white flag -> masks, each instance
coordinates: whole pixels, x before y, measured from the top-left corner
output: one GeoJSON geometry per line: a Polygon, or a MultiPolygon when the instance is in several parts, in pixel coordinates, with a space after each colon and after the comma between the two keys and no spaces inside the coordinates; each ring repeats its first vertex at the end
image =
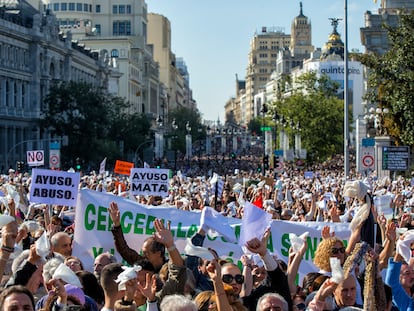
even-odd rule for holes
{"type": "Polygon", "coordinates": [[[99,174],[103,174],[105,173],[105,169],[106,163],[107,158],[105,157],[104,159],[100,164],[99,174]]]}

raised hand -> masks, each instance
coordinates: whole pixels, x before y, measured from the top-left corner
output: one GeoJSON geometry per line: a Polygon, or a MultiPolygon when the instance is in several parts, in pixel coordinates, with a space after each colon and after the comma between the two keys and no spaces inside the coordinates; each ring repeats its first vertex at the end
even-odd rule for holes
{"type": "Polygon", "coordinates": [[[397,237],[396,230],[396,224],[393,222],[391,222],[387,225],[385,233],[387,239],[391,241],[396,241],[397,237]]]}
{"type": "Polygon", "coordinates": [[[155,219],[154,222],[154,227],[156,231],[154,234],[154,237],[157,242],[161,243],[166,246],[165,247],[169,248],[174,245],[174,239],[172,233],[170,229],[170,225],[169,221],[166,228],[163,222],[159,219],[155,219]]]}
{"type": "Polygon", "coordinates": [[[258,254],[263,257],[264,256],[266,255],[267,251],[267,242],[270,236],[270,229],[267,229],[262,239],[260,240],[256,238],[254,238],[247,242],[246,246],[248,250],[254,253],[258,254]]]}
{"type": "Polygon", "coordinates": [[[119,208],[116,202],[111,202],[109,207],[108,210],[110,217],[115,227],[119,227],[120,225],[120,213],[119,208]]]}
{"type": "Polygon", "coordinates": [[[146,273],[146,277],[145,284],[138,283],[138,290],[146,297],[148,301],[155,301],[155,296],[157,288],[156,279],[156,275],[151,275],[150,273],[146,273]]]}
{"type": "Polygon", "coordinates": [[[58,279],[52,279],[47,283],[49,288],[52,288],[52,291],[58,296],[58,300],[57,300],[59,304],[66,304],[67,302],[67,293],[62,280],[58,279]]]}
{"type": "Polygon", "coordinates": [[[327,239],[331,237],[334,237],[335,236],[335,232],[334,231],[330,232],[330,226],[324,226],[321,232],[322,236],[323,239],[327,239]]]}

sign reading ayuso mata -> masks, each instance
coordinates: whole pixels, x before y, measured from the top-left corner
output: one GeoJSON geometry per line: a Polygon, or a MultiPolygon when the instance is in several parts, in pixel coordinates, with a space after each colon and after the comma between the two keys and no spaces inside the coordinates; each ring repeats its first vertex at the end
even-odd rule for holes
{"type": "Polygon", "coordinates": [[[136,168],[131,169],[130,180],[131,188],[130,190],[132,195],[156,195],[164,197],[168,196],[169,182],[169,170],[167,169],[136,168]]]}

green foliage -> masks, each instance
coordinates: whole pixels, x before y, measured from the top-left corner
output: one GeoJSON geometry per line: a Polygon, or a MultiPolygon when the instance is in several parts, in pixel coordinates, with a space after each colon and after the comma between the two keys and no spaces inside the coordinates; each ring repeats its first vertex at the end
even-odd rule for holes
{"type": "Polygon", "coordinates": [[[394,28],[384,25],[388,32],[390,48],[384,55],[366,54],[359,56],[359,61],[369,68],[367,100],[372,103],[377,103],[380,108],[389,108],[390,112],[384,120],[384,124],[387,129],[388,134],[394,138],[398,144],[413,145],[414,141],[414,32],[414,13],[400,16],[400,23],[398,27],[394,28]]]}
{"type": "MultiPolygon", "coordinates": [[[[271,110],[272,116],[276,110],[280,118],[282,114],[286,121],[292,120],[294,125],[300,123],[300,131],[302,143],[302,147],[307,150],[308,157],[312,160],[324,160],[335,154],[343,152],[343,101],[337,98],[336,94],[339,86],[336,82],[330,80],[328,76],[324,76],[318,77],[315,72],[308,72],[297,78],[295,82],[296,88],[290,97],[283,98],[275,103],[271,110]]],[[[284,129],[289,137],[293,136],[297,130],[291,128],[288,123],[284,129]]],[[[278,131],[282,130],[282,125],[278,123],[278,131]]]]}
{"type": "Polygon", "coordinates": [[[197,141],[203,140],[206,136],[206,130],[202,123],[201,115],[198,110],[195,110],[184,107],[180,107],[176,109],[169,112],[169,126],[170,128],[174,119],[178,127],[175,130],[171,128],[171,134],[174,138],[172,141],[172,145],[173,149],[181,151],[183,153],[185,153],[186,144],[185,141],[185,135],[187,134],[186,125],[188,121],[191,128],[191,132],[193,144],[197,141]]]}
{"type": "Polygon", "coordinates": [[[261,134],[261,127],[263,123],[262,117],[257,117],[252,119],[251,119],[248,124],[248,129],[251,134],[256,135],[260,136],[261,134]]]}
{"type": "Polygon", "coordinates": [[[121,139],[124,143],[124,151],[132,149],[138,144],[139,137],[144,137],[148,132],[150,125],[146,119],[139,115],[129,115],[125,113],[128,104],[123,99],[109,95],[104,90],[83,82],[71,82],[58,83],[52,86],[44,101],[42,108],[42,118],[39,125],[49,130],[55,135],[67,135],[69,139],[69,145],[62,148],[62,162],[64,167],[73,166],[76,158],[80,158],[84,167],[90,164],[95,167],[105,157],[112,159],[123,158],[119,146],[121,139]]]}

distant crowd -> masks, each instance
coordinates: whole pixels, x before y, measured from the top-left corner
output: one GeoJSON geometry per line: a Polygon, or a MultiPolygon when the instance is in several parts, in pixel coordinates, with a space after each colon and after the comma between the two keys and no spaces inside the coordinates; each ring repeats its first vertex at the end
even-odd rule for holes
{"type": "Polygon", "coordinates": [[[258,171],[256,165],[239,166],[250,161],[241,158],[205,161],[199,158],[198,164],[177,171],[169,181],[168,196],[131,195],[129,177],[110,173],[99,174],[95,172],[82,173],[79,188],[119,196],[148,207],[172,207],[190,213],[199,213],[208,209],[223,217],[243,219],[247,202],[269,215],[275,222],[304,223],[313,222],[322,228],[313,263],[317,268],[298,281],[298,273],[309,245],[305,234],[291,237],[288,261],[281,260],[267,249],[271,231],[263,229],[264,233],[245,242],[239,265],[219,257],[216,250],[204,247],[210,228],[201,224],[188,243],[192,250],[180,251],[168,224],[158,219],[153,220],[154,234],[144,240],[139,250],[130,246],[124,234],[120,208],[114,200],[107,209],[112,223],[113,245],[123,262],[107,251],[95,257],[93,269],[86,269],[81,259],[73,255],[76,206],[64,206],[33,203],[30,199],[31,175],[10,169],[7,175],[0,175],[0,221],[1,233],[0,272],[2,276],[0,300],[0,310],[96,310],[201,311],[352,310],[414,310],[414,176],[379,177],[373,172],[364,175],[353,173],[344,177],[342,157],[338,156],[319,165],[301,166],[286,164],[281,171],[258,171]],[[345,226],[351,233],[347,239],[338,238],[332,228],[333,224],[345,226]]]}

